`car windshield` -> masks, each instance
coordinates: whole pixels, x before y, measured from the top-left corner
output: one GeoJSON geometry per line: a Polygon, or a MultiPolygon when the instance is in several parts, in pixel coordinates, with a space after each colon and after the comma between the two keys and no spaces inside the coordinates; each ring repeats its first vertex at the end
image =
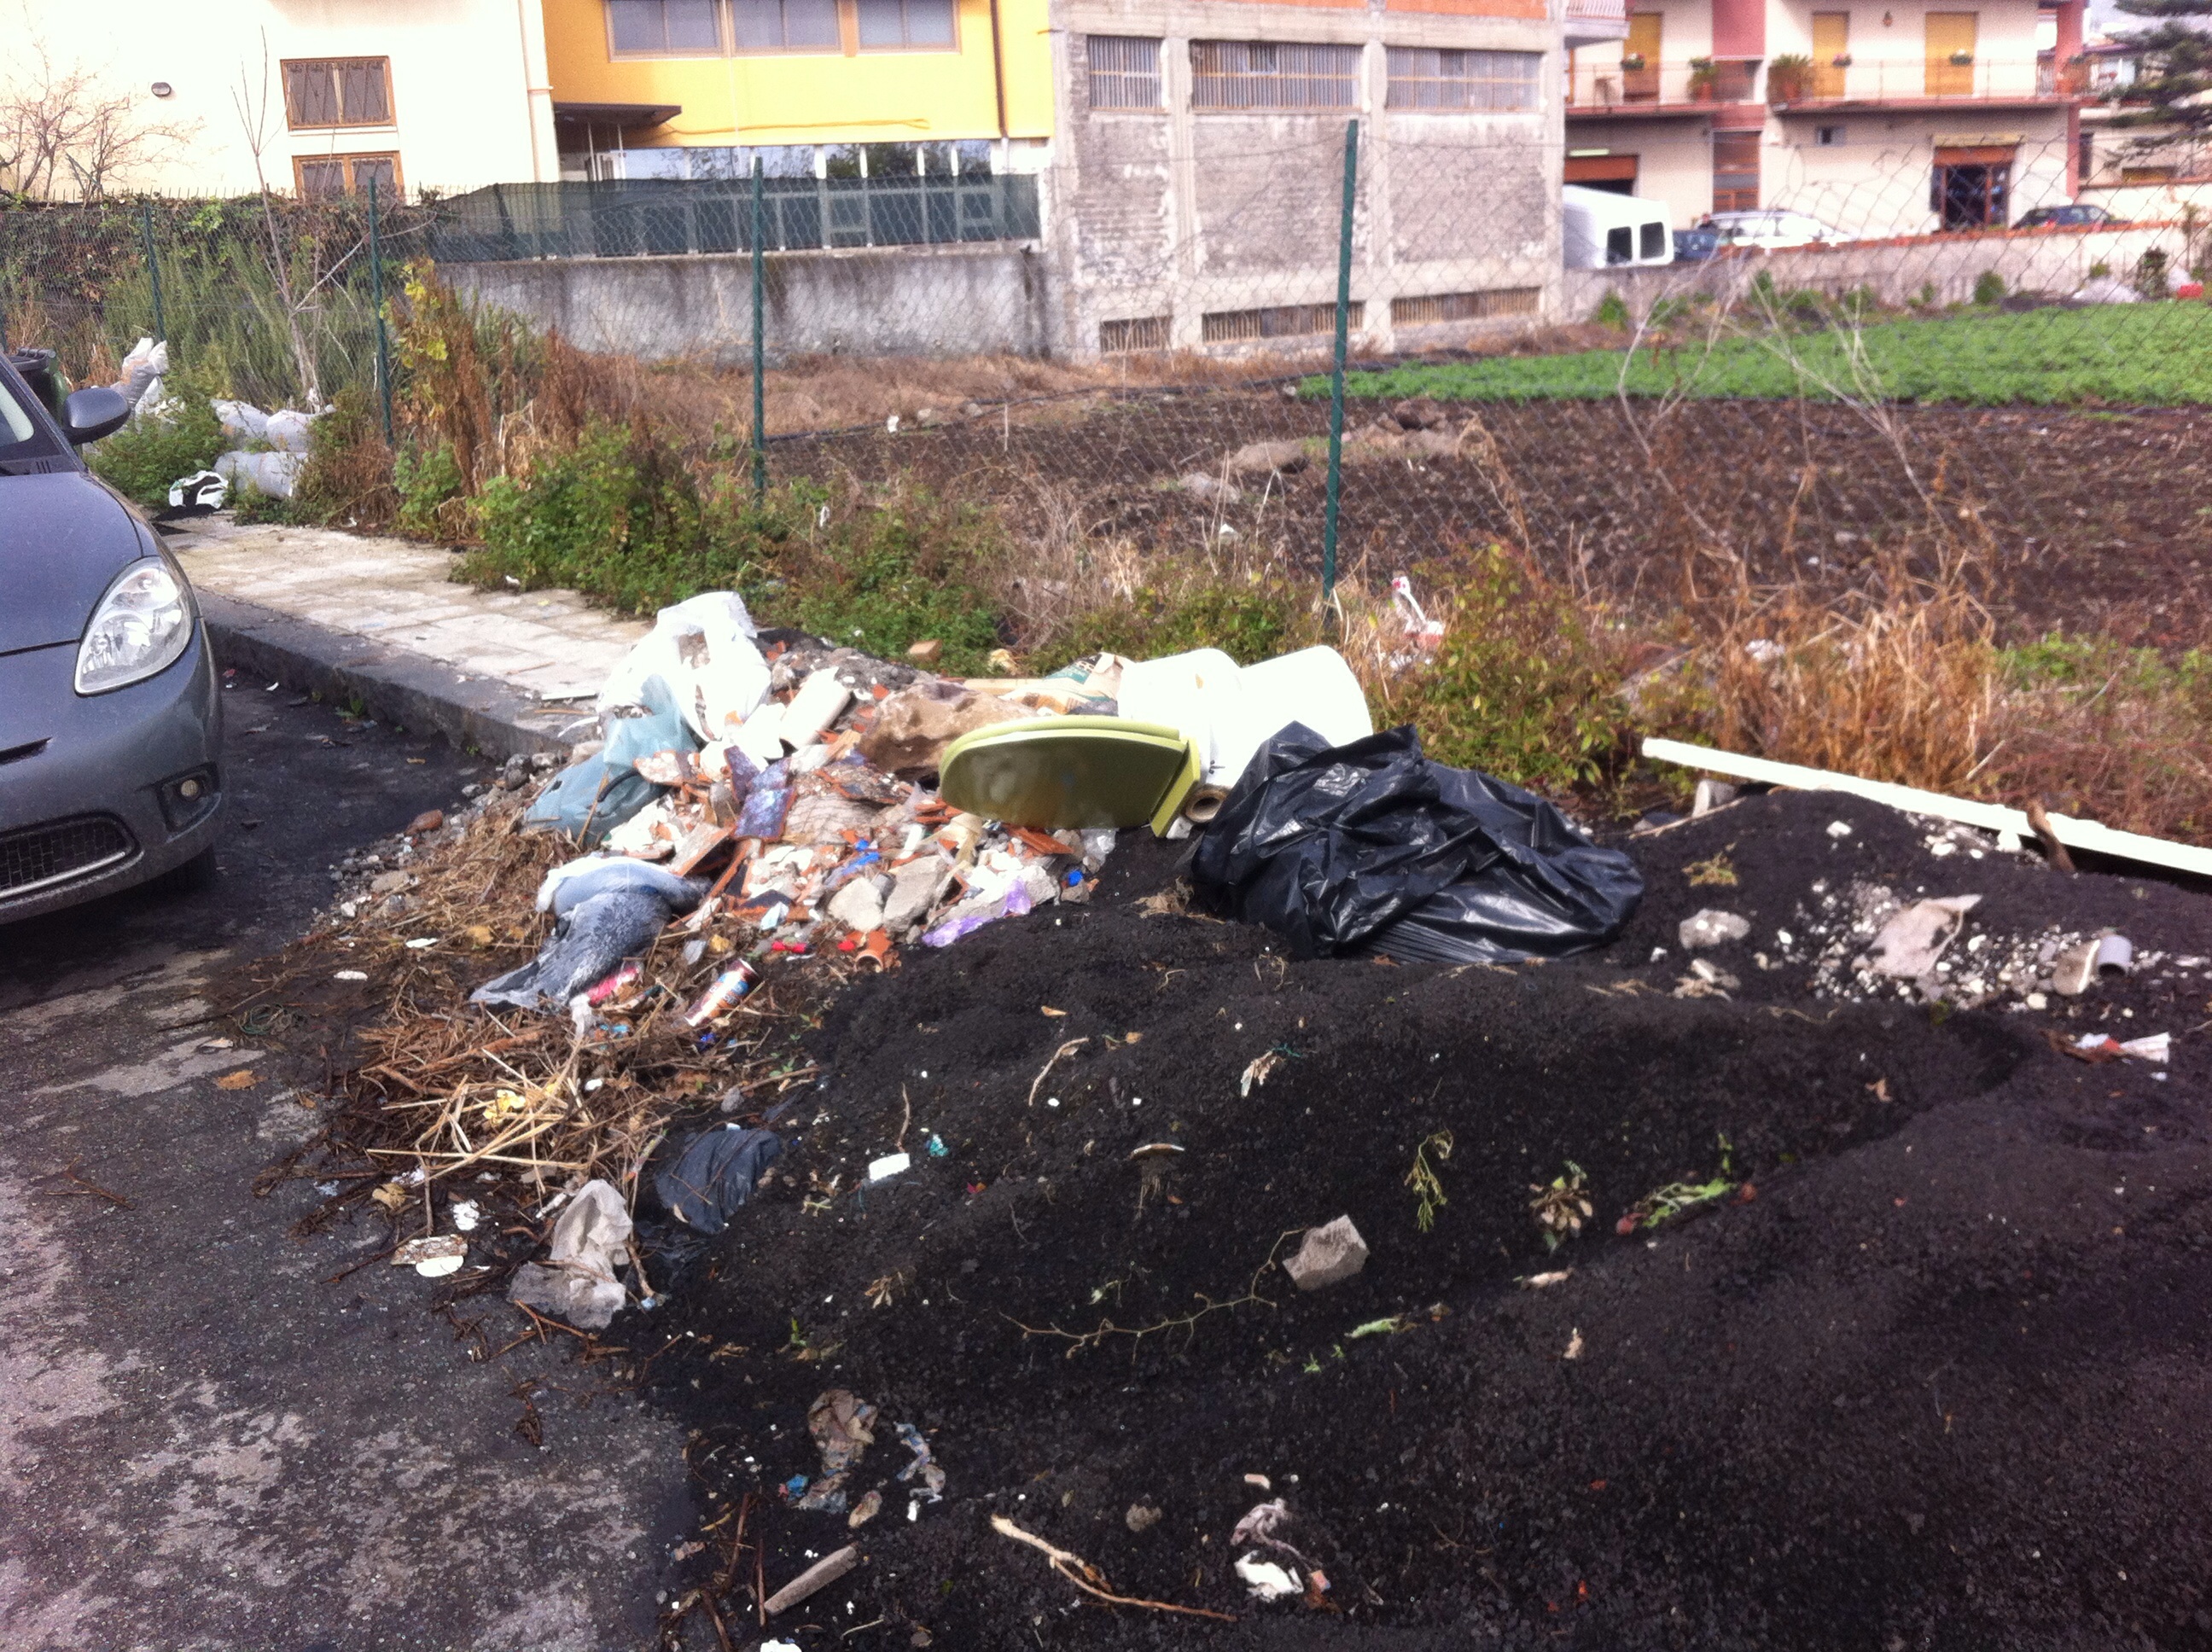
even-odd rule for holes
{"type": "Polygon", "coordinates": [[[30,411],[28,396],[14,375],[0,372],[0,474],[10,461],[49,458],[60,451],[45,427],[30,411]]]}

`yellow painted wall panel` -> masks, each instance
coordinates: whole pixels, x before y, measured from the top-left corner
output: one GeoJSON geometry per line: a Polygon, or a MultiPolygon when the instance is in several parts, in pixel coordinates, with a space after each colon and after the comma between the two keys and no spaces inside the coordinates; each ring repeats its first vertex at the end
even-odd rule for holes
{"type": "MultiPolygon", "coordinates": [[[[678,104],[683,112],[665,126],[630,136],[640,146],[819,143],[996,137],[1000,133],[989,0],[959,0],[957,51],[792,53],[614,58],[609,48],[604,0],[545,0],[547,48],[556,103],[678,104]]],[[[1051,58],[1045,0],[1000,0],[1007,122],[1012,136],[1049,136],[1052,108],[1051,58]]]]}

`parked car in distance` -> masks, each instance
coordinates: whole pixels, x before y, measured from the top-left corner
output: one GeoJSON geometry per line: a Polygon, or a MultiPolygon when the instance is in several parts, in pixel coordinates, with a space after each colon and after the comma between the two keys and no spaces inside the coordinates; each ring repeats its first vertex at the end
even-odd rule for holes
{"type": "Polygon", "coordinates": [[[2090,204],[2075,203],[2033,209],[2023,215],[2013,227],[2016,228],[2124,228],[2128,221],[2117,218],[2102,207],[2090,204]]]}
{"type": "Polygon", "coordinates": [[[1713,230],[1720,244],[1778,250],[1850,240],[1850,236],[1805,214],[1778,209],[1717,212],[1702,221],[1699,227],[1713,230]]]}
{"type": "Polygon", "coordinates": [[[194,598],[183,573],[140,516],[88,471],[76,449],[118,429],[130,415],[124,395],[103,386],[62,396],[49,353],[27,351],[0,361],[0,925],[140,884],[210,853],[221,812],[219,682],[194,598]]]}
{"type": "Polygon", "coordinates": [[[1673,238],[1675,262],[1702,262],[1717,256],[1721,240],[1717,232],[1710,228],[1695,228],[1674,231],[1673,238]]]}
{"type": "Polygon", "coordinates": [[[1569,268],[1664,265],[1674,259],[1669,208],[1662,202],[1569,184],[1562,188],[1564,264],[1569,268]]]}

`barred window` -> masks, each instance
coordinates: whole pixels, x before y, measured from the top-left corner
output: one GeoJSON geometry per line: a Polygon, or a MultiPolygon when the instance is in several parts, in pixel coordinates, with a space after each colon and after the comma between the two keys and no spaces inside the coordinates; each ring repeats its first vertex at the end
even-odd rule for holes
{"type": "Polygon", "coordinates": [[[1356,46],[1194,40],[1191,44],[1193,107],[1203,111],[1295,111],[1357,108],[1361,48],[1356,46]]]}
{"type": "Polygon", "coordinates": [[[1481,112],[1534,112],[1537,106],[1537,87],[1540,53],[1391,47],[1388,51],[1389,83],[1387,106],[1394,109],[1427,109],[1481,112]]]}
{"type": "Polygon", "coordinates": [[[732,0],[735,47],[739,53],[841,50],[836,0],[732,0]]]}
{"type": "Polygon", "coordinates": [[[1160,40],[1153,39],[1095,35],[1088,37],[1089,106],[1093,110],[1158,110],[1164,107],[1159,58],[1160,40]]]}

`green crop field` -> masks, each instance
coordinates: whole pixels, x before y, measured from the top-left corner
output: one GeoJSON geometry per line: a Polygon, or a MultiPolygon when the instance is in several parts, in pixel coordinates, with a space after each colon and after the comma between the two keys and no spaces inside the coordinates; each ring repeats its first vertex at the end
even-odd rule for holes
{"type": "MultiPolygon", "coordinates": [[[[1873,321],[1856,334],[1867,377],[1888,398],[1926,403],[2168,405],[2212,402],[2212,307],[2202,302],[2163,302],[2014,313],[1973,312],[1936,318],[1873,321]]],[[[1427,365],[1347,374],[1346,393],[1363,398],[1517,400],[1682,394],[1704,398],[1820,398],[1839,386],[1853,396],[1863,392],[1847,364],[1850,335],[1844,330],[1812,328],[1674,343],[1636,351],[1603,350],[1427,365]]],[[[1327,395],[1326,379],[1306,380],[1304,393],[1327,395]]]]}

